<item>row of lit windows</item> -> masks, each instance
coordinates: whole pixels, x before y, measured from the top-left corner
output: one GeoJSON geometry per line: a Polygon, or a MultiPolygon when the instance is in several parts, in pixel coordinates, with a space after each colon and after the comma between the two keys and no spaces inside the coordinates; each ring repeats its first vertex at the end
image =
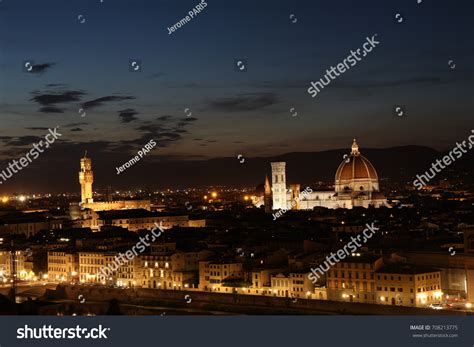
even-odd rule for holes
{"type": "Polygon", "coordinates": [[[225,265],[211,265],[213,264],[209,265],[209,268],[214,269],[220,269],[221,267],[226,268],[229,266],[229,267],[232,265],[228,264],[230,265],[223,264],[225,265]]]}
{"type": "Polygon", "coordinates": [[[80,272],[83,273],[93,273],[97,272],[97,269],[99,268],[95,267],[85,266],[81,266],[80,268],[80,272]]]}
{"type": "MultiPolygon", "coordinates": [[[[347,278],[351,279],[353,278],[353,274],[354,272],[354,277],[355,279],[359,279],[359,272],[357,271],[351,272],[353,271],[348,271],[347,274],[347,278]]],[[[329,273],[333,275],[332,276],[337,278],[339,274],[339,272],[337,271],[333,271],[329,273]]],[[[362,279],[367,279],[367,274],[366,272],[362,272],[362,279]]],[[[345,278],[345,272],[343,271],[341,271],[340,276],[341,274],[340,278],[345,278]]],[[[374,274],[372,273],[370,273],[370,279],[373,280],[374,278],[374,274]]]]}
{"type": "Polygon", "coordinates": [[[281,279],[274,279],[273,281],[274,285],[273,286],[281,287],[285,287],[288,286],[288,280],[284,279],[285,280],[281,279]]]}
{"type": "Polygon", "coordinates": [[[343,263],[336,263],[335,267],[346,268],[352,269],[350,268],[359,269],[373,269],[374,265],[373,264],[355,263],[347,263],[341,262],[343,263]]]}
{"type": "Polygon", "coordinates": [[[62,259],[54,258],[48,258],[48,263],[64,264],[66,263],[66,260],[62,259]]]}
{"type": "MultiPolygon", "coordinates": [[[[435,279],[440,277],[440,276],[439,272],[434,274],[418,276],[417,275],[417,279],[418,281],[423,280],[425,280],[425,276],[426,278],[427,279],[435,279]]],[[[402,280],[402,276],[392,276],[394,275],[390,276],[390,280],[396,280],[397,277],[399,282],[400,281],[402,280]]],[[[388,276],[384,274],[383,278],[384,280],[388,280],[388,276]]],[[[413,276],[409,276],[409,281],[413,281],[413,276]]],[[[381,275],[378,275],[377,278],[379,280],[381,279],[381,275]]]]}
{"type": "MultiPolygon", "coordinates": [[[[345,289],[348,288],[353,288],[353,287],[357,290],[359,290],[360,286],[361,286],[359,282],[352,282],[346,283],[345,281],[341,281],[341,288],[345,289]]],[[[368,282],[362,282],[362,287],[364,291],[368,290],[368,287],[371,292],[373,289],[373,284],[371,283],[370,282],[368,286],[367,283],[368,282]]],[[[338,289],[339,287],[339,283],[337,280],[333,282],[331,281],[329,281],[329,287],[333,287],[332,286],[334,283],[334,288],[338,289]]]]}
{"type": "Polygon", "coordinates": [[[80,263],[81,264],[87,264],[98,265],[102,265],[104,264],[104,260],[103,259],[91,258],[82,258],[81,256],[80,263]]]}
{"type": "MultiPolygon", "coordinates": [[[[220,273],[222,272],[218,271],[210,271],[210,275],[213,276],[220,276],[220,273]]],[[[223,276],[227,276],[227,271],[224,271],[223,274],[223,276]]]]}
{"type": "Polygon", "coordinates": [[[65,272],[66,270],[65,268],[59,267],[49,267],[48,265],[48,271],[51,272],[65,272]]]}
{"type": "MultiPolygon", "coordinates": [[[[399,292],[403,292],[404,290],[405,289],[398,287],[400,288],[390,287],[389,289],[391,292],[395,292],[397,290],[399,292]]],[[[378,291],[382,291],[382,287],[380,286],[378,286],[377,289],[378,291]]],[[[388,288],[389,287],[383,287],[384,289],[384,291],[388,291],[388,288]]],[[[410,293],[413,293],[413,288],[410,288],[410,293]]]]}
{"type": "Polygon", "coordinates": [[[440,285],[432,285],[434,286],[425,287],[421,287],[417,289],[417,292],[421,292],[440,289],[440,285]]]}

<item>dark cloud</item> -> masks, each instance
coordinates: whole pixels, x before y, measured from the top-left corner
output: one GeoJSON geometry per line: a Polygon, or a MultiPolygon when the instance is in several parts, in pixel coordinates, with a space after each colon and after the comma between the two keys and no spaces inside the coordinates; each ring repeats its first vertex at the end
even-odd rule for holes
{"type": "Polygon", "coordinates": [[[225,98],[221,98],[213,101],[209,103],[210,108],[218,111],[233,112],[242,112],[253,111],[261,109],[272,105],[278,103],[278,98],[276,94],[272,93],[246,93],[233,97],[225,98]]]}
{"type": "Polygon", "coordinates": [[[445,82],[443,78],[437,77],[430,77],[427,76],[423,77],[418,77],[412,78],[391,80],[387,80],[379,82],[369,81],[345,82],[341,81],[337,81],[333,84],[335,88],[347,88],[352,89],[367,88],[371,88],[375,89],[380,88],[396,87],[412,85],[423,84],[436,85],[445,82]]]}
{"type": "Polygon", "coordinates": [[[64,91],[60,92],[42,93],[37,92],[33,92],[34,97],[29,100],[35,102],[42,106],[49,106],[62,103],[76,102],[80,101],[80,99],[85,93],[81,91],[64,91]]]}
{"type": "Polygon", "coordinates": [[[131,96],[107,96],[99,98],[83,103],[83,108],[88,109],[89,109],[101,106],[105,103],[110,102],[116,102],[135,99],[135,97],[131,96]]]}
{"type": "Polygon", "coordinates": [[[37,111],[44,113],[63,113],[63,110],[54,106],[44,106],[46,107],[42,107],[37,111]]]}
{"type": "Polygon", "coordinates": [[[210,143],[215,143],[219,141],[215,140],[208,140],[205,142],[210,143]]]}
{"type": "Polygon", "coordinates": [[[31,144],[34,142],[38,142],[43,139],[40,137],[28,135],[29,136],[23,136],[15,137],[6,142],[6,145],[9,146],[23,146],[31,144]]]}
{"type": "Polygon", "coordinates": [[[28,72],[32,73],[43,73],[45,72],[53,66],[56,65],[53,63],[46,63],[42,64],[38,64],[32,65],[32,67],[31,71],[28,72]]]}
{"type": "Polygon", "coordinates": [[[195,138],[192,140],[197,141],[201,141],[204,139],[200,138],[195,138]]]}
{"type": "Polygon", "coordinates": [[[83,129],[79,128],[73,128],[69,130],[72,132],[78,132],[83,131],[83,129]]]}
{"type": "Polygon", "coordinates": [[[134,116],[138,114],[134,109],[125,109],[118,112],[122,123],[129,123],[138,119],[138,118],[134,116]]]}
{"type": "Polygon", "coordinates": [[[166,121],[172,119],[172,116],[168,115],[164,115],[164,116],[157,117],[156,120],[161,121],[166,121]]]}
{"type": "Polygon", "coordinates": [[[10,136],[0,136],[0,141],[5,142],[5,143],[14,138],[10,136]]]}
{"type": "Polygon", "coordinates": [[[33,130],[35,131],[39,130],[44,131],[46,131],[50,128],[44,127],[26,127],[25,129],[29,130],[33,130]]]}
{"type": "Polygon", "coordinates": [[[84,122],[80,122],[76,123],[70,123],[63,126],[63,127],[67,128],[71,128],[81,126],[87,125],[90,123],[84,122]]]}
{"type": "Polygon", "coordinates": [[[155,133],[167,130],[163,127],[158,125],[140,125],[135,129],[141,132],[146,132],[155,133]]]}
{"type": "Polygon", "coordinates": [[[181,119],[181,121],[186,122],[190,122],[197,121],[197,118],[193,117],[186,117],[188,118],[181,119]]]}

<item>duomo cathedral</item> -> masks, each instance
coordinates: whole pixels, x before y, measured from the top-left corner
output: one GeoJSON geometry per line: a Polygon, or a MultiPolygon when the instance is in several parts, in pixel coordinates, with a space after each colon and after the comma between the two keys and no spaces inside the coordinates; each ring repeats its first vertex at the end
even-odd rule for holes
{"type": "Polygon", "coordinates": [[[272,184],[266,177],[263,196],[256,196],[253,202],[255,206],[259,207],[265,204],[265,211],[270,212],[273,210],[287,210],[291,209],[302,210],[311,210],[316,207],[323,207],[331,209],[361,207],[367,208],[372,206],[377,208],[383,206],[390,207],[384,195],[379,192],[379,181],[377,173],[374,167],[367,158],[361,155],[358,145],[354,138],[350,155],[343,159],[336,172],[334,190],[328,191],[313,191],[310,189],[305,189],[305,194],[300,194],[300,184],[292,184],[288,187],[286,183],[286,162],[271,162],[272,174],[272,184]]]}

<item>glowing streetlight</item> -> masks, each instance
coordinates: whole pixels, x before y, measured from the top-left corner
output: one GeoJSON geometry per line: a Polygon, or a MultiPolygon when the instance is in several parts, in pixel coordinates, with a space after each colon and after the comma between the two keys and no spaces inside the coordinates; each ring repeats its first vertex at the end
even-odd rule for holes
{"type": "Polygon", "coordinates": [[[218,197],[217,196],[217,192],[212,192],[211,196],[214,198],[218,197]]]}
{"type": "Polygon", "coordinates": [[[7,203],[9,200],[9,198],[5,196],[2,198],[2,203],[7,203]]]}
{"type": "Polygon", "coordinates": [[[244,196],[244,200],[247,201],[249,200],[249,196],[245,195],[247,196],[244,196]]]}
{"type": "Polygon", "coordinates": [[[24,202],[26,199],[26,197],[22,195],[22,196],[19,197],[19,201],[22,202],[24,202]]]}

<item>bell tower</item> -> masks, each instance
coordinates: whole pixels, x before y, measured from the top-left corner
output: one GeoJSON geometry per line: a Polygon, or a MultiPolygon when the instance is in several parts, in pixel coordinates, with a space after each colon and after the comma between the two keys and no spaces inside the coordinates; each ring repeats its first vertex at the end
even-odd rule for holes
{"type": "Polygon", "coordinates": [[[84,156],[80,161],[79,182],[81,186],[81,203],[93,203],[93,193],[92,189],[93,179],[92,163],[90,158],[87,157],[87,150],[84,156]]]}
{"type": "Polygon", "coordinates": [[[287,209],[287,199],[286,176],[286,162],[271,162],[272,174],[272,190],[273,204],[272,208],[275,210],[282,209],[287,209]]]}

